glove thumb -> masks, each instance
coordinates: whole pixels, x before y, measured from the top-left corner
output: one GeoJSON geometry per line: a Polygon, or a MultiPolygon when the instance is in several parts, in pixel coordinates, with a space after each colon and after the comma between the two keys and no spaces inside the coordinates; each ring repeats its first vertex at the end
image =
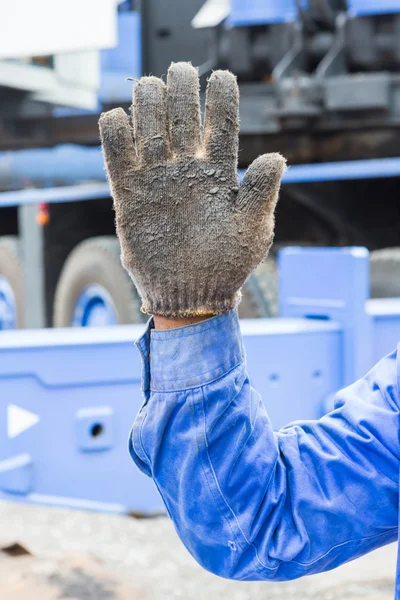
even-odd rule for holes
{"type": "Polygon", "coordinates": [[[281,180],[286,170],[286,160],[279,153],[263,154],[255,159],[248,169],[243,179],[238,195],[237,204],[240,211],[247,212],[254,216],[258,216],[273,213],[277,203],[280,188],[281,180]]]}

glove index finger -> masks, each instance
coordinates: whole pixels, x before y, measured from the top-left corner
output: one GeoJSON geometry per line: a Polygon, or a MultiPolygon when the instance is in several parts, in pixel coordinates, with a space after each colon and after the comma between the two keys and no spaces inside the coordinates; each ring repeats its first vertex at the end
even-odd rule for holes
{"type": "Polygon", "coordinates": [[[99,122],[100,135],[108,176],[110,183],[116,182],[127,173],[126,172],[134,167],[137,161],[133,136],[133,131],[130,124],[128,116],[122,108],[116,108],[101,115],[99,122]]]}

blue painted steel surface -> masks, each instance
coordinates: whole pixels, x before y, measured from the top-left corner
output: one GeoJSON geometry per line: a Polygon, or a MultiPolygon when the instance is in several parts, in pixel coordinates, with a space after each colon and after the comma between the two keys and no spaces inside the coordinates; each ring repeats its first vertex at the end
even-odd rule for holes
{"type": "MultiPolygon", "coordinates": [[[[290,166],[284,176],[283,181],[284,184],[330,181],[337,181],[367,179],[396,177],[400,176],[400,158],[388,158],[386,159],[377,159],[316,164],[290,166]]],[[[242,170],[238,172],[241,179],[244,175],[245,171],[242,170]]]]}
{"type": "Polygon", "coordinates": [[[52,148],[35,149],[0,152],[0,179],[1,187],[22,187],[28,182],[39,183],[43,186],[53,185],[57,186],[84,181],[105,181],[104,164],[100,147],[85,147],[73,144],[63,144],[52,148]]]}
{"type": "Polygon", "coordinates": [[[382,357],[394,350],[400,341],[400,299],[392,299],[387,298],[383,299],[375,299],[367,301],[367,312],[372,322],[372,362],[375,363],[382,357]]]}
{"type": "Polygon", "coordinates": [[[314,319],[328,319],[341,323],[343,330],[343,383],[347,385],[363,375],[372,365],[371,342],[371,322],[365,310],[365,304],[369,297],[369,252],[364,248],[345,248],[341,249],[329,248],[286,248],[279,253],[279,310],[281,316],[314,319]]]}
{"type": "Polygon", "coordinates": [[[7,498],[37,503],[59,504],[117,512],[125,512],[131,508],[151,512],[160,508],[161,504],[151,482],[142,477],[130,460],[127,449],[127,440],[130,426],[142,400],[140,390],[140,360],[132,342],[143,329],[134,327],[129,328],[52,330],[33,332],[3,332],[0,341],[0,469],[8,473],[6,485],[0,480],[0,490],[7,498]],[[33,477],[23,492],[21,480],[27,481],[27,475],[19,474],[21,458],[29,454],[32,463],[33,477]],[[23,418],[25,414],[37,416],[40,420],[31,419],[32,425],[24,428],[23,418]],[[12,460],[19,466],[14,475],[9,465],[12,460]],[[22,419],[22,424],[12,420],[22,419]]]}
{"type": "Polygon", "coordinates": [[[110,190],[108,184],[104,183],[102,184],[85,184],[72,186],[38,189],[29,189],[0,193],[0,207],[17,206],[27,204],[50,203],[73,202],[89,200],[93,200],[110,197],[110,190]]]}
{"type": "MultiPolygon", "coordinates": [[[[229,23],[233,26],[244,26],[270,24],[282,22],[292,22],[297,19],[298,13],[295,0],[248,0],[244,3],[243,0],[231,0],[231,9],[229,17],[229,23]]],[[[309,3],[305,0],[300,0],[301,7],[305,8],[309,3]]]]}
{"type": "Polygon", "coordinates": [[[110,295],[105,288],[97,284],[92,284],[85,287],[78,298],[73,312],[73,316],[71,326],[76,327],[97,327],[118,324],[118,319],[116,309],[110,295]]]}
{"type": "Polygon", "coordinates": [[[242,320],[241,325],[248,363],[248,368],[252,384],[261,395],[267,406],[269,415],[274,428],[280,428],[292,420],[318,418],[323,415],[326,399],[342,385],[342,329],[337,323],[318,321],[308,321],[300,319],[273,319],[261,320],[242,320]]]}
{"type": "MultiPolygon", "coordinates": [[[[141,403],[139,354],[132,342],[144,329],[140,326],[104,329],[54,330],[34,332],[4,332],[0,339],[0,497],[34,503],[64,504],[83,508],[122,512],[131,510],[150,512],[160,510],[162,506],[154,485],[135,468],[127,453],[127,438],[135,415],[141,403]],[[10,431],[22,428],[10,422],[10,404],[39,417],[38,421],[14,437],[9,437],[10,431]],[[29,467],[21,459],[29,455],[29,467]],[[8,477],[1,477],[2,467],[8,477]]],[[[292,320],[288,321],[258,321],[242,323],[252,380],[267,402],[272,421],[278,427],[291,419],[320,416],[325,398],[341,385],[340,346],[341,336],[339,327],[335,324],[292,320]],[[292,360],[287,360],[289,339],[292,360]]]]}
{"type": "Polygon", "coordinates": [[[15,329],[16,325],[16,312],[15,297],[12,289],[9,283],[4,276],[0,276],[0,330],[15,329]]]}
{"type": "Polygon", "coordinates": [[[289,168],[284,177],[284,184],[294,183],[328,181],[336,181],[378,178],[398,177],[400,174],[400,158],[388,158],[386,159],[379,159],[339,162],[335,163],[314,164],[308,165],[297,165],[289,168]]]}
{"type": "Polygon", "coordinates": [[[142,73],[141,38],[141,18],[139,13],[134,11],[122,12],[118,15],[118,45],[114,48],[110,50],[103,50],[101,53],[101,85],[99,95],[101,102],[127,102],[131,101],[132,95],[132,82],[127,80],[127,76],[136,79],[140,77],[142,73]]]}
{"type": "Polygon", "coordinates": [[[33,487],[33,463],[31,455],[28,452],[0,462],[0,489],[8,493],[26,495],[33,487]]]}
{"type": "Polygon", "coordinates": [[[348,8],[349,13],[353,16],[361,16],[385,14],[396,13],[400,13],[400,0],[347,0],[348,8]]]}

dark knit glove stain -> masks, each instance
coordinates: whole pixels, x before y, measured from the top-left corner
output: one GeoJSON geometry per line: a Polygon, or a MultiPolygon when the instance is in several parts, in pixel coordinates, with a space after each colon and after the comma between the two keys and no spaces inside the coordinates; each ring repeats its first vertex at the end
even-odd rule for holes
{"type": "Polygon", "coordinates": [[[215,71],[208,80],[204,128],[201,124],[198,72],[189,63],[174,63],[168,71],[167,84],[155,77],[142,77],[135,86],[132,110],[132,124],[123,109],[117,108],[101,115],[99,124],[103,150],[116,213],[116,227],[121,246],[121,260],[134,282],[142,298],[144,312],[164,316],[183,316],[215,314],[233,309],[241,300],[240,289],[251,273],[267,254],[273,240],[274,216],[281,180],[286,167],[285,159],[277,153],[259,156],[249,168],[239,188],[237,172],[239,120],[238,114],[239,94],[235,76],[227,71],[215,71]]]}

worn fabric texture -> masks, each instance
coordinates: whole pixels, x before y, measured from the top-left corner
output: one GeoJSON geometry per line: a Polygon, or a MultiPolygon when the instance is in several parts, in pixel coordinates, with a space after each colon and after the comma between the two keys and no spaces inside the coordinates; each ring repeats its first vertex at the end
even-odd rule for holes
{"type": "MultiPolygon", "coordinates": [[[[231,311],[196,324],[167,331],[154,329],[153,319],[138,344],[142,361],[142,386],[144,402],[134,422],[129,445],[132,458],[140,469],[153,479],[180,538],[194,558],[206,569],[219,576],[242,581],[247,580],[284,581],[329,570],[398,539],[400,431],[400,409],[398,349],[378,363],[366,376],[335,395],[335,410],[318,420],[300,420],[275,431],[266,409],[272,397],[261,398],[250,382],[237,312],[231,311]]],[[[394,600],[400,600],[400,561],[394,600]]],[[[314,599],[327,600],[332,594],[316,593],[314,599]]],[[[265,356],[265,373],[270,368],[271,356],[265,356]]],[[[285,590],[280,597],[301,599],[285,590]]],[[[298,359],[293,352],[287,359],[290,365],[298,359]]],[[[351,593],[341,596],[350,600],[351,593]]]]}
{"type": "Polygon", "coordinates": [[[144,313],[168,316],[204,315],[220,313],[233,309],[241,300],[240,288],[267,253],[273,240],[274,216],[281,179],[285,169],[285,159],[277,153],[258,157],[249,168],[239,188],[237,172],[239,120],[238,113],[239,93],[235,76],[227,71],[215,71],[210,77],[207,88],[204,128],[201,123],[198,72],[190,63],[174,63],[169,69],[166,83],[155,77],[143,77],[135,84],[131,122],[123,109],[118,108],[101,115],[99,126],[106,167],[114,201],[117,233],[121,244],[121,259],[141,295],[144,313]]]}

